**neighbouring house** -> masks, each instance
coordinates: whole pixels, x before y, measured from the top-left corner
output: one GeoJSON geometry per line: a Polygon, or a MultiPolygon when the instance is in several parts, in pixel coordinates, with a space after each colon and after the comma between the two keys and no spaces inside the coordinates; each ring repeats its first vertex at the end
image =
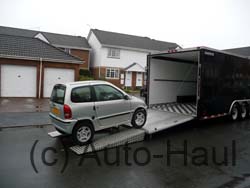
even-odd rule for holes
{"type": "Polygon", "coordinates": [[[37,38],[47,43],[63,50],[68,53],[81,59],[84,63],[80,65],[80,69],[82,69],[89,70],[90,60],[90,51],[91,49],[86,38],[79,36],[66,35],[62,34],[46,32],[40,31],[23,29],[8,27],[0,26],[0,34],[10,35],[17,36],[29,37],[33,38],[37,38]]]}
{"type": "Polygon", "coordinates": [[[87,38],[88,42],[92,49],[91,52],[91,70],[93,74],[95,79],[104,79],[112,83],[121,88],[130,88],[134,89],[139,88],[144,86],[146,82],[146,67],[147,55],[150,53],[165,51],[180,48],[180,46],[175,43],[165,42],[152,39],[145,37],[136,36],[125,34],[111,32],[95,29],[91,29],[89,33],[87,38]]]}
{"type": "Polygon", "coordinates": [[[229,53],[234,53],[239,55],[249,57],[250,59],[250,47],[242,47],[238,48],[226,49],[223,51],[231,52],[229,53]]]}
{"type": "Polygon", "coordinates": [[[63,51],[40,39],[30,37],[9,35],[0,34],[0,97],[30,97],[41,98],[50,97],[53,86],[58,83],[63,82],[70,82],[78,80],[79,76],[79,69],[82,64],[84,64],[84,61],[63,51]]]}

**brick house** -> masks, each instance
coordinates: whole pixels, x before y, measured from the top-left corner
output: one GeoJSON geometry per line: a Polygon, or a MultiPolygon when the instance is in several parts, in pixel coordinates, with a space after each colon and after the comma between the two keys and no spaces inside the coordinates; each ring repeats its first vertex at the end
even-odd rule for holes
{"type": "Polygon", "coordinates": [[[145,85],[146,76],[145,71],[146,66],[147,56],[150,53],[158,52],[173,49],[180,48],[180,46],[175,43],[166,42],[155,40],[150,38],[111,32],[95,29],[91,29],[89,33],[87,38],[88,42],[92,49],[91,52],[91,70],[93,74],[95,79],[104,79],[122,88],[126,87],[134,89],[142,87],[145,85]]]}

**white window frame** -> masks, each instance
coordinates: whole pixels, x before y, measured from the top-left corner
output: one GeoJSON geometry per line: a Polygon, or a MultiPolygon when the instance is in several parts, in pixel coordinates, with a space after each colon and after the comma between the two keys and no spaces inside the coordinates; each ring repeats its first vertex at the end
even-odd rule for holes
{"type": "Polygon", "coordinates": [[[106,57],[111,58],[115,58],[120,59],[120,49],[113,48],[109,48],[108,51],[108,56],[106,57]]]}
{"type": "Polygon", "coordinates": [[[120,71],[119,68],[111,68],[110,67],[106,68],[106,70],[105,75],[106,79],[119,79],[120,75],[120,71]]]}

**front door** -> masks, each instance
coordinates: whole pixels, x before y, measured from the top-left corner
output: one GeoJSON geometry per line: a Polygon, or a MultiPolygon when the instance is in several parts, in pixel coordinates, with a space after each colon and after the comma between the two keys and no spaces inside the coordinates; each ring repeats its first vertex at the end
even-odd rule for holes
{"type": "Polygon", "coordinates": [[[103,128],[112,127],[112,126],[119,125],[123,123],[127,123],[130,119],[131,115],[130,104],[130,100],[128,100],[124,99],[124,94],[117,89],[109,85],[102,84],[100,85],[95,85],[93,86],[95,91],[96,97],[95,107],[100,126],[103,126],[103,128]]]}
{"type": "Polygon", "coordinates": [[[125,79],[125,86],[127,87],[131,87],[132,85],[132,72],[126,72],[125,79]]]}
{"type": "Polygon", "coordinates": [[[137,72],[136,77],[136,87],[141,87],[142,85],[142,75],[144,75],[140,72],[137,72]]]}

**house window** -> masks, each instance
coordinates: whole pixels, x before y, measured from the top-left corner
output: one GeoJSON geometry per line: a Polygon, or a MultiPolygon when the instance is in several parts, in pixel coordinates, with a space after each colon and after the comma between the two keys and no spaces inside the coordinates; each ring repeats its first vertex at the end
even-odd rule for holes
{"type": "Polygon", "coordinates": [[[117,68],[106,68],[106,78],[120,79],[119,78],[119,69],[117,68]]]}
{"type": "Polygon", "coordinates": [[[108,57],[111,58],[120,58],[120,50],[119,49],[109,48],[108,51],[108,57]]]}

